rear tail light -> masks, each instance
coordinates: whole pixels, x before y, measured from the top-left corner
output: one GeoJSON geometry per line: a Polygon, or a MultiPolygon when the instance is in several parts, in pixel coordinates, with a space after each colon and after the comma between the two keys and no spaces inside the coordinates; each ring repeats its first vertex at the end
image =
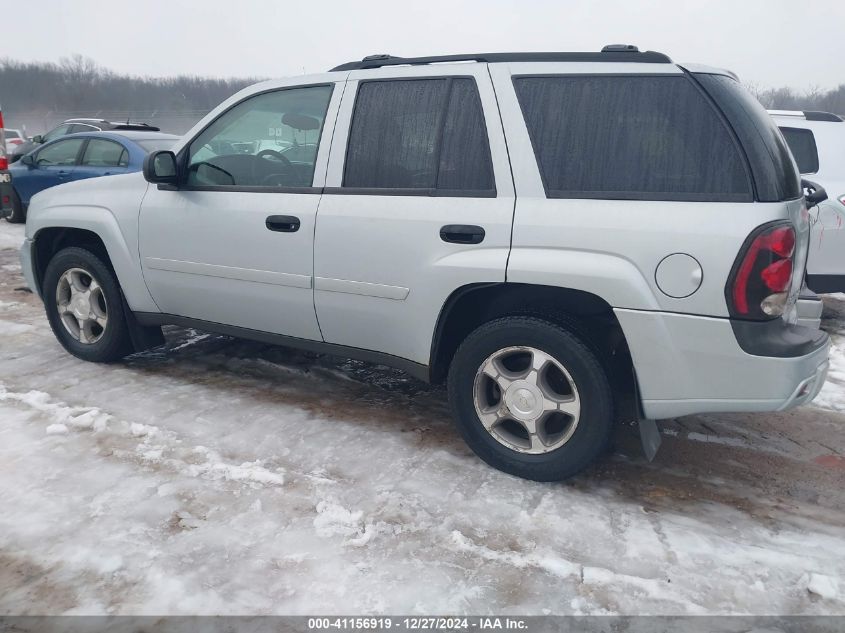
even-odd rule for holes
{"type": "Polygon", "coordinates": [[[845,195],[838,197],[839,202],[843,205],[845,205],[845,195]]]}
{"type": "Polygon", "coordinates": [[[749,319],[764,319],[780,316],[783,312],[789,293],[793,270],[793,256],[795,249],[796,234],[792,224],[780,222],[762,226],[751,234],[744,245],[734,265],[726,290],[726,296],[732,316],[749,319]]]}

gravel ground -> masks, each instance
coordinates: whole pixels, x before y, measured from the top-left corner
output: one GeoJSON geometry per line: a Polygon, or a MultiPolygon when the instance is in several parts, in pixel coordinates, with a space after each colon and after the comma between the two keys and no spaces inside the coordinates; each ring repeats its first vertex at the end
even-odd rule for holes
{"type": "Polygon", "coordinates": [[[557,485],[522,481],[490,469],[470,453],[450,424],[443,392],[387,368],[169,327],[166,346],[109,366],[88,364],[68,356],[53,338],[38,298],[24,290],[16,250],[23,228],[2,222],[0,232],[0,614],[171,614],[444,613],[467,614],[845,614],[845,371],[845,296],[827,296],[824,327],[834,334],[831,376],[816,404],[786,413],[692,416],[660,422],[664,443],[654,463],[644,461],[633,426],[619,426],[612,453],[580,477],[557,485]]]}

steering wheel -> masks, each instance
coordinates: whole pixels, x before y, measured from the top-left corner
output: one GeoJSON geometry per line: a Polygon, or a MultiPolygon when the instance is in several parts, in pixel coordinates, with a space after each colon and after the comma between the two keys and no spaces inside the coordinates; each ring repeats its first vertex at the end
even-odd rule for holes
{"type": "Polygon", "coordinates": [[[281,153],[275,150],[271,149],[264,149],[256,154],[254,158],[259,159],[266,160],[271,157],[283,163],[287,167],[291,166],[290,160],[281,153]]]}
{"type": "Polygon", "coordinates": [[[269,179],[274,178],[283,177],[292,167],[290,160],[278,151],[271,149],[264,149],[257,153],[254,158],[252,170],[253,182],[261,182],[262,185],[267,185],[269,179]],[[283,168],[283,173],[277,173],[263,174],[259,177],[259,166],[271,165],[273,163],[277,163],[283,168]]]}

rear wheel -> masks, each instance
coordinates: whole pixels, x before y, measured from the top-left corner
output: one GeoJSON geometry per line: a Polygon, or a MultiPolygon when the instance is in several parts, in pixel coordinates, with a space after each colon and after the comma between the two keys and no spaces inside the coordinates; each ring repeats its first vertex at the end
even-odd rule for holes
{"type": "Polygon", "coordinates": [[[84,248],[72,247],[59,251],[50,261],[45,272],[43,284],[43,296],[48,319],[55,336],[68,352],[81,359],[96,362],[108,362],[120,359],[133,351],[124,313],[120,289],[114,274],[98,255],[84,248]]]}
{"type": "Polygon", "coordinates": [[[476,454],[489,464],[505,472],[529,479],[544,481],[560,480],[575,474],[591,463],[605,448],[609,440],[613,417],[612,394],[605,371],[595,354],[576,334],[555,324],[533,317],[507,317],[482,325],[467,337],[456,353],[450,368],[448,382],[450,403],[460,432],[476,454]]]}

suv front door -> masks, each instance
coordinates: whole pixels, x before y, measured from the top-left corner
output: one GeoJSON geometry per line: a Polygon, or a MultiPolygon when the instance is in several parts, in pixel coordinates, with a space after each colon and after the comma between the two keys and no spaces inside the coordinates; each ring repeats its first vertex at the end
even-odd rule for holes
{"type": "Polygon", "coordinates": [[[312,340],[321,338],[314,311],[312,292],[314,222],[323,182],[332,130],[342,87],[328,81],[321,84],[285,87],[255,94],[225,109],[178,153],[182,181],[178,188],[150,185],[140,212],[140,251],[144,276],[154,300],[163,313],[312,340]],[[301,144],[312,144],[319,149],[302,160],[288,160],[283,150],[301,144]]]}
{"type": "Polygon", "coordinates": [[[504,137],[486,64],[474,64],[461,67],[390,68],[351,71],[344,94],[332,147],[325,191],[320,204],[315,241],[315,304],[323,336],[327,342],[388,353],[423,365],[428,364],[433,331],[440,311],[449,296],[459,287],[478,282],[504,282],[514,207],[514,195],[504,137]]]}

